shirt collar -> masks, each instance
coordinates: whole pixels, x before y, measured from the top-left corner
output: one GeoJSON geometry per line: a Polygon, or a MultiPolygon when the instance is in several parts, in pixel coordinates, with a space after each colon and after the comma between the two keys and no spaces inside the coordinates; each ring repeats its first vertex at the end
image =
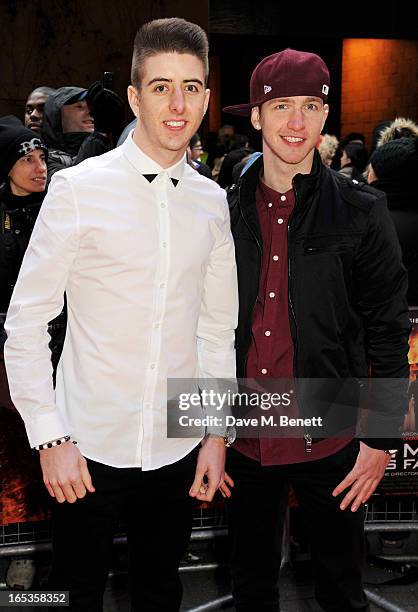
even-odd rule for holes
{"type": "Polygon", "coordinates": [[[268,203],[273,203],[274,207],[278,206],[283,207],[292,205],[294,197],[294,192],[293,188],[292,188],[286,192],[281,193],[268,186],[260,177],[259,186],[261,196],[265,207],[270,208],[268,203]],[[281,200],[282,196],[284,196],[286,200],[281,200]]]}
{"type": "Polygon", "coordinates": [[[186,164],[186,154],[182,157],[180,161],[168,168],[163,168],[156,162],[142,151],[138,145],[133,141],[133,130],[132,130],[121,146],[125,156],[138,172],[139,172],[143,175],[165,175],[170,178],[173,185],[178,183],[183,176],[185,164],[186,164]]]}

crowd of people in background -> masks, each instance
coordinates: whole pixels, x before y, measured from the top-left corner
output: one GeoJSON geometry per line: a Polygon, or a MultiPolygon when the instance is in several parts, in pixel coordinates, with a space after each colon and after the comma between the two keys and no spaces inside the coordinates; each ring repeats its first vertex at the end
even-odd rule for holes
{"type": "MultiPolygon", "coordinates": [[[[88,89],[72,86],[55,89],[44,86],[37,87],[28,95],[23,120],[11,115],[0,118],[0,197],[2,216],[2,243],[0,249],[2,284],[8,290],[2,294],[1,313],[6,310],[33,225],[52,176],[56,171],[79,163],[86,158],[102,154],[121,144],[135,124],[136,120],[124,125],[124,102],[117,94],[98,81],[88,89]]],[[[418,231],[418,206],[415,173],[418,169],[418,125],[409,119],[399,118],[383,121],[374,128],[371,151],[367,150],[365,135],[353,131],[339,140],[337,136],[326,133],[321,136],[318,148],[323,163],[352,180],[367,183],[385,192],[404,255],[404,263],[410,275],[409,301],[418,306],[418,252],[415,236],[418,231]]],[[[247,135],[236,133],[234,126],[228,124],[221,127],[218,132],[209,132],[204,139],[197,133],[191,139],[187,154],[188,162],[197,172],[227,189],[236,183],[247,162],[255,152],[247,135]]]]}
{"type": "MultiPolygon", "coordinates": [[[[57,89],[38,87],[29,94],[25,107],[23,122],[17,117],[11,115],[0,118],[0,210],[1,214],[0,257],[1,292],[0,313],[6,312],[33,227],[51,178],[56,171],[79,163],[84,159],[104,153],[121,144],[135,124],[124,125],[124,101],[115,93],[97,81],[88,89],[70,86],[57,89]]],[[[318,148],[323,163],[351,180],[366,183],[385,192],[389,208],[403,253],[403,261],[409,276],[408,302],[413,306],[418,305],[418,190],[416,180],[418,168],[418,125],[408,119],[396,118],[380,123],[374,130],[371,151],[367,150],[364,134],[353,132],[338,140],[337,136],[325,133],[321,137],[318,148]]],[[[236,133],[233,125],[223,125],[217,133],[209,132],[204,139],[200,134],[194,134],[187,152],[188,164],[200,174],[228,189],[237,182],[244,167],[255,151],[247,135],[236,133]]],[[[55,365],[59,358],[60,332],[66,325],[62,318],[50,323],[51,334],[56,328],[57,336],[52,347],[55,365]]],[[[2,405],[7,405],[11,398],[2,398],[2,405]]]]}

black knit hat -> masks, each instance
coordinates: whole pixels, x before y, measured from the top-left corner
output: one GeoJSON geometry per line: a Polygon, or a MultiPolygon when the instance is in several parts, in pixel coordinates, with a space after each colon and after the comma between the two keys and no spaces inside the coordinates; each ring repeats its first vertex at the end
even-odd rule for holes
{"type": "Polygon", "coordinates": [[[392,179],[409,179],[413,176],[416,177],[418,173],[418,137],[405,137],[390,141],[385,144],[378,147],[373,153],[370,159],[371,164],[376,176],[379,180],[392,179]]]}
{"type": "Polygon", "coordinates": [[[41,139],[38,134],[27,128],[23,124],[17,117],[10,115],[0,118],[0,182],[6,179],[10,171],[16,162],[22,157],[35,150],[40,149],[44,151],[47,158],[48,151],[46,146],[41,139]]]}

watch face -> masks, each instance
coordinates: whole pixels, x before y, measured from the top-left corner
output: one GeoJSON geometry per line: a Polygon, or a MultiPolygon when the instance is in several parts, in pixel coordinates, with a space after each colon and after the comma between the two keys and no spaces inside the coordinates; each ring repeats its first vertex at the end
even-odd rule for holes
{"type": "Polygon", "coordinates": [[[236,438],[236,432],[234,428],[228,430],[225,436],[225,445],[227,446],[231,446],[235,440],[236,438]]]}

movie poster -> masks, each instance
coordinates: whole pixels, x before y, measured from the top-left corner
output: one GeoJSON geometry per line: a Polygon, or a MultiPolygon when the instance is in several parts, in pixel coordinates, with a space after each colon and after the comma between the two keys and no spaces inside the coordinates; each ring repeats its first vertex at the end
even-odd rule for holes
{"type": "MultiPolygon", "coordinates": [[[[4,526],[17,523],[42,520],[48,517],[47,504],[47,497],[43,483],[39,462],[39,453],[30,449],[23,422],[13,405],[10,398],[3,358],[3,350],[0,345],[0,526],[4,526]]],[[[2,330],[0,320],[0,335],[2,330]]]]}
{"type": "Polygon", "coordinates": [[[394,448],[398,449],[397,456],[390,461],[385,476],[380,484],[377,492],[386,495],[393,495],[418,496],[418,308],[410,310],[411,331],[409,343],[410,347],[408,356],[410,367],[410,381],[408,393],[408,406],[402,426],[401,439],[394,442],[394,448]]]}
{"type": "MultiPolygon", "coordinates": [[[[29,448],[23,421],[12,405],[8,392],[7,380],[1,351],[0,360],[0,525],[48,519],[48,501],[40,470],[38,453],[29,448]]],[[[398,450],[397,456],[390,461],[385,475],[376,492],[385,495],[418,496],[418,308],[410,311],[411,328],[409,357],[410,369],[410,382],[408,394],[408,409],[403,420],[401,439],[393,443],[398,450]]]]}

